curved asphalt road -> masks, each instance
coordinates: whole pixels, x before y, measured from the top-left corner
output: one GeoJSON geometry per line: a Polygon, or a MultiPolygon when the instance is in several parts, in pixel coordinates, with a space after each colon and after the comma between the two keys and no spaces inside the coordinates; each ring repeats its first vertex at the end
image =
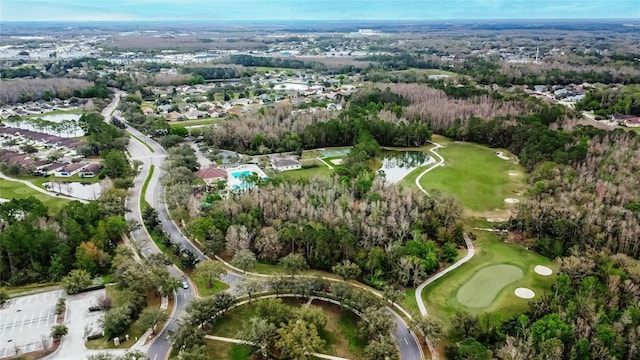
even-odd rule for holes
{"type": "MultiPolygon", "coordinates": [[[[200,261],[207,257],[184,236],[175,223],[169,216],[166,203],[162,200],[164,192],[164,188],[160,180],[165,171],[160,167],[167,155],[166,151],[157,142],[131,127],[127,126],[126,131],[133,136],[129,142],[128,149],[131,159],[141,161],[144,166],[134,180],[134,186],[131,190],[131,195],[127,201],[127,208],[132,211],[126,214],[127,219],[135,219],[142,225],[140,197],[143,185],[149,174],[150,168],[154,164],[154,172],[144,195],[147,202],[158,211],[158,216],[164,230],[174,242],[180,243],[184,248],[196,253],[200,261]]],[[[168,332],[176,328],[178,319],[187,305],[196,296],[191,287],[187,289],[180,289],[177,293],[175,304],[175,309],[166,327],[154,339],[147,352],[147,356],[152,360],[167,359],[172,345],[168,339],[168,332]]],[[[388,308],[395,320],[397,325],[394,334],[399,347],[402,360],[417,360],[422,359],[422,352],[417,340],[410,331],[405,321],[394,311],[388,308]]],[[[147,233],[146,228],[142,228],[131,233],[134,239],[145,239],[141,252],[145,257],[159,251],[147,233]]],[[[116,109],[120,98],[125,93],[118,91],[112,103],[107,106],[103,112],[106,120],[113,113],[118,116],[116,109]]],[[[229,270],[222,280],[230,285],[232,290],[244,277],[229,270]]],[[[170,272],[179,278],[185,275],[175,267],[171,267],[170,272]]]]}

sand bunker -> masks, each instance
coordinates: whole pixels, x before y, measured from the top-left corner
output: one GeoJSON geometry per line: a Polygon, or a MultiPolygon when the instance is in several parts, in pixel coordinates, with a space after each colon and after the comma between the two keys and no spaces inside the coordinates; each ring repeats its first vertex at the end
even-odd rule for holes
{"type": "Polygon", "coordinates": [[[343,159],[341,158],[337,158],[339,159],[335,159],[331,160],[332,163],[336,165],[341,165],[343,163],[343,159]]]}
{"type": "Polygon", "coordinates": [[[521,202],[517,199],[513,198],[506,198],[505,197],[504,202],[510,204],[515,204],[521,202]]]}
{"type": "Polygon", "coordinates": [[[536,295],[535,294],[531,289],[525,288],[516,288],[514,292],[516,296],[517,296],[524,299],[530,299],[534,297],[536,295]]]}
{"type": "Polygon", "coordinates": [[[519,173],[517,172],[508,172],[508,175],[511,176],[519,176],[519,173]]]}
{"type": "Polygon", "coordinates": [[[496,155],[500,158],[504,160],[510,160],[510,158],[508,156],[504,155],[504,153],[500,151],[499,151],[495,153],[497,154],[496,155]]]}
{"type": "Polygon", "coordinates": [[[538,274],[544,276],[548,276],[552,274],[553,272],[550,268],[545,266],[540,265],[536,265],[538,266],[535,266],[534,271],[538,274]]]}
{"type": "Polygon", "coordinates": [[[506,218],[486,218],[487,221],[490,222],[494,223],[497,222],[505,222],[509,220],[506,218]]]}

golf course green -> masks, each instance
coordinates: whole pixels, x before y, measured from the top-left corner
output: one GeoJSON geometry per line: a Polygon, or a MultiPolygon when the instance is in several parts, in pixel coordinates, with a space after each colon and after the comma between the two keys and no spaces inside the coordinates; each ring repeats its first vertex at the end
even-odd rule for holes
{"type": "Polygon", "coordinates": [[[514,265],[503,264],[484,267],[476,273],[458,289],[456,297],[459,302],[464,305],[471,308],[485,308],[492,304],[494,300],[502,289],[508,285],[522,278],[524,274],[522,269],[514,265]]]}

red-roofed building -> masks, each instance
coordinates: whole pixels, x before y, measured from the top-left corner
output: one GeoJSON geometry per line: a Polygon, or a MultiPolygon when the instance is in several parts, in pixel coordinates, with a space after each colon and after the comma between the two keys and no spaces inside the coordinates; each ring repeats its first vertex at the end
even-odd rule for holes
{"type": "Polygon", "coordinates": [[[227,173],[226,169],[222,168],[207,168],[197,171],[194,175],[201,179],[208,185],[221,181],[227,180],[228,173],[227,173]]]}
{"type": "Polygon", "coordinates": [[[640,127],[640,117],[637,117],[633,118],[628,118],[624,120],[624,122],[625,126],[630,127],[640,127]]]}

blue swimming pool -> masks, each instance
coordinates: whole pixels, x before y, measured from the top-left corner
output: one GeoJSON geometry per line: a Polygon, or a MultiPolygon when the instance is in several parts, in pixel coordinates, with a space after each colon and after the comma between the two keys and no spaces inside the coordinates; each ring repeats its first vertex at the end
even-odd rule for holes
{"type": "Polygon", "coordinates": [[[241,176],[248,176],[252,174],[252,172],[248,170],[244,171],[233,172],[231,173],[232,177],[237,179],[238,178],[241,176]]]}

